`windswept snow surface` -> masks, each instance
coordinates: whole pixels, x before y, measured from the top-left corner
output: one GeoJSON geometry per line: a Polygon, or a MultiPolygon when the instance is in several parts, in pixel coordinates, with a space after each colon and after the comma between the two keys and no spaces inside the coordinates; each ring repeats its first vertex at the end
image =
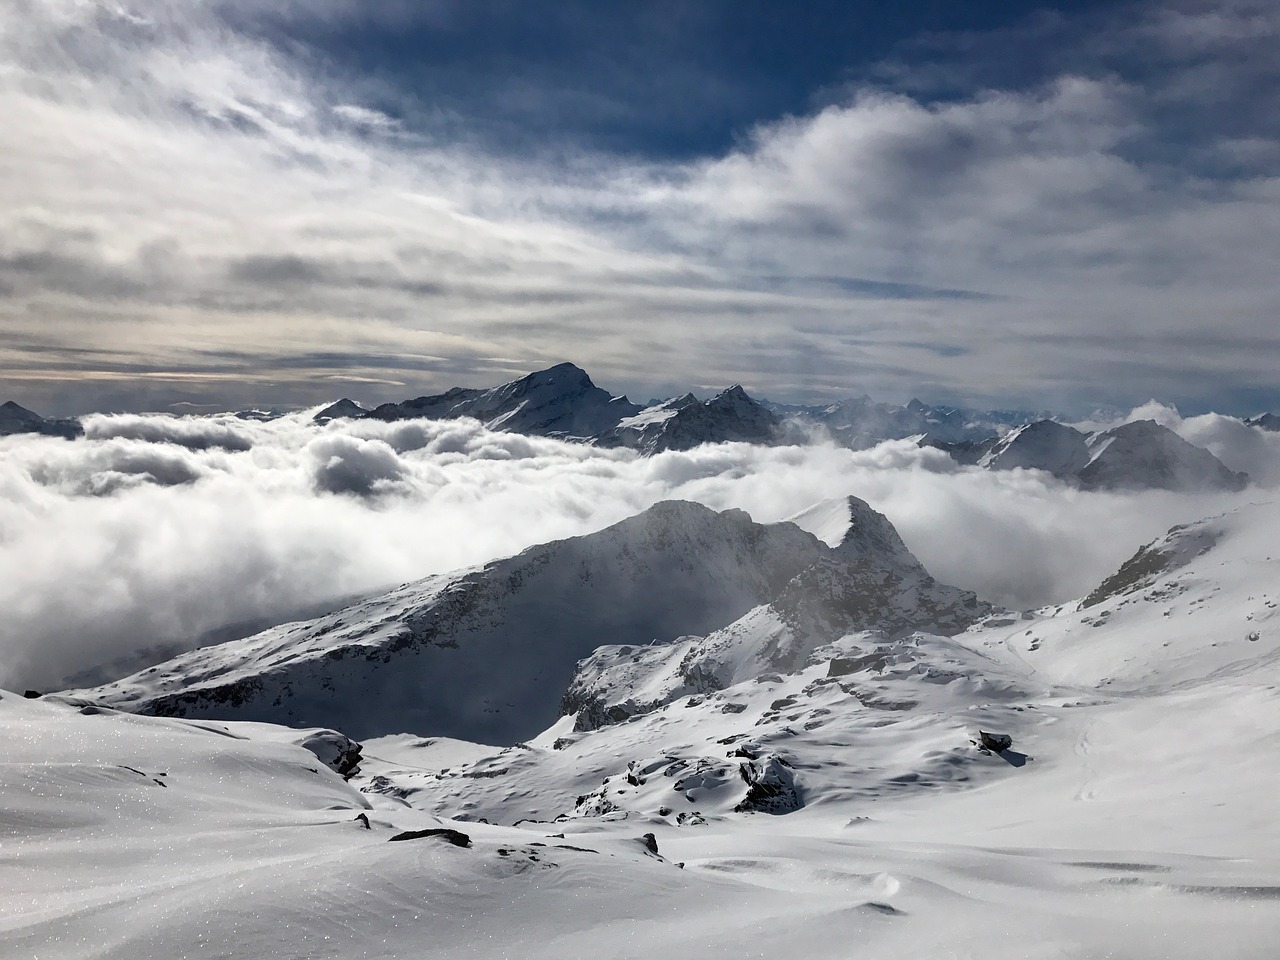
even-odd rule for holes
{"type": "MultiPolygon", "coordinates": [[[[229,957],[704,957],[1273,958],[1280,939],[1280,834],[1273,817],[1280,744],[1280,503],[1264,501],[1176,529],[1144,547],[1086,599],[1021,615],[990,610],[962,631],[857,629],[840,635],[783,670],[744,656],[702,689],[668,697],[665,651],[700,641],[599,650],[578,669],[609,681],[612,699],[663,701],[639,713],[582,725],[578,711],[514,747],[458,742],[426,729],[365,741],[360,771],[347,783],[297,743],[316,743],[316,733],[251,724],[138,717],[70,700],[0,697],[0,718],[10,739],[0,774],[0,956],[48,958],[229,957]],[[452,827],[470,836],[468,848],[434,837],[388,844],[400,832],[452,827]],[[998,754],[978,748],[979,730],[1011,735],[1013,746],[998,754]]],[[[838,500],[796,519],[857,557],[889,533],[838,500]]],[[[746,614],[726,651],[745,650],[778,623],[767,604],[746,614]]]]}

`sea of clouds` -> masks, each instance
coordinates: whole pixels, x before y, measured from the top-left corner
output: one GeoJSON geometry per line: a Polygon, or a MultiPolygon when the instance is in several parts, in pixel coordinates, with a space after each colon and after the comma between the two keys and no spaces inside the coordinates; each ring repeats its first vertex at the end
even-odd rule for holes
{"type": "Polygon", "coordinates": [[[1216,415],[1185,419],[1158,404],[1137,411],[1171,426],[1259,481],[1243,494],[1082,493],[1035,471],[992,472],[957,465],[944,454],[900,440],[857,452],[826,444],[771,448],[730,444],[651,456],[490,431],[474,421],[342,421],[316,426],[307,411],[262,423],[230,416],[96,415],[85,418],[86,435],[75,441],[26,435],[0,440],[0,687],[50,689],[109,679],[187,649],[335,608],[348,599],[414,579],[511,554],[533,544],[596,530],[665,499],[690,499],[718,509],[741,507],[762,523],[783,519],[825,498],[856,494],[886,514],[933,575],[1013,608],[1027,609],[1082,596],[1141,545],[1177,524],[1229,509],[1239,497],[1259,499],[1280,479],[1280,437],[1216,415]]]}

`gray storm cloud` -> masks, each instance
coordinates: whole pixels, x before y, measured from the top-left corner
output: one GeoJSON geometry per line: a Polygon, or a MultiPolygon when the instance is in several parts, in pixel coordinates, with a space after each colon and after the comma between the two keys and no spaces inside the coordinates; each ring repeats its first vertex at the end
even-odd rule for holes
{"type": "MultiPolygon", "coordinates": [[[[934,576],[1018,609],[1082,596],[1143,543],[1175,524],[1229,508],[1230,497],[1080,493],[1039,474],[1017,471],[995,473],[957,466],[943,454],[895,441],[859,453],[827,445],[769,448],[730,444],[640,459],[631,453],[487,431],[473,421],[389,423],[340,421],[319,428],[300,414],[265,423],[154,417],[93,420],[89,437],[73,442],[35,436],[0,439],[0,686],[59,687],[77,679],[105,679],[204,642],[242,635],[273,623],[330,609],[355,595],[516,552],[531,544],[596,530],[669,497],[696,500],[718,509],[741,507],[763,522],[780,520],[824,498],[856,493],[887,514],[934,576]],[[219,423],[245,444],[198,444],[193,437],[223,437],[219,423]]],[[[1277,450],[1273,445],[1248,454],[1267,461],[1274,477],[1277,450]]],[[[1195,417],[1182,425],[1189,431],[1222,427],[1195,417]]]]}
{"type": "Polygon", "coordinates": [[[317,402],[339,375],[378,400],[401,385],[452,387],[441,370],[485,385],[569,355],[621,390],[655,390],[655,381],[723,385],[738,380],[775,399],[867,393],[901,400],[929,385],[935,399],[1030,403],[1069,408],[1191,393],[1206,405],[1237,390],[1272,391],[1275,367],[1273,253],[1280,241],[1280,134],[1247,91],[1274,87],[1269,49],[1280,30],[1277,11],[1211,3],[1177,12],[1149,4],[1101,36],[1071,37],[1060,71],[1032,88],[980,90],[938,101],[863,85],[809,114],[763,122],[724,154],[670,162],[573,150],[554,164],[387,123],[319,65],[219,18],[237,3],[121,5],[31,0],[0,11],[0,150],[12,175],[0,179],[0,363],[36,393],[27,404],[54,413],[149,406],[152,393],[235,402],[317,402]],[[1182,79],[1188,70],[1213,68],[1213,103],[1182,79]],[[1108,66],[1118,58],[1135,66],[1127,78],[1108,66]],[[1229,114],[1236,129],[1220,135],[1214,123],[1229,114]]]}

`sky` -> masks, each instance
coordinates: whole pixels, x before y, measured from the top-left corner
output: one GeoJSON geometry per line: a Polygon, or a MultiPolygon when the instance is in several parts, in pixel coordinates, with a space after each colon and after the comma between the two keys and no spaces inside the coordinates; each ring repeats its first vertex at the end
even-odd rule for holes
{"type": "Polygon", "coordinates": [[[816,403],[856,396],[1086,413],[1159,399],[1186,413],[1280,410],[1277,256],[1280,251],[1280,7],[1274,2],[1077,3],[663,2],[607,4],[576,0],[233,0],[129,2],[14,0],[0,9],[0,397],[45,413],[295,407],[348,396],[367,403],[498,382],[568,359],[586,368],[600,385],[639,400],[742,383],[755,396],[816,403]]]}

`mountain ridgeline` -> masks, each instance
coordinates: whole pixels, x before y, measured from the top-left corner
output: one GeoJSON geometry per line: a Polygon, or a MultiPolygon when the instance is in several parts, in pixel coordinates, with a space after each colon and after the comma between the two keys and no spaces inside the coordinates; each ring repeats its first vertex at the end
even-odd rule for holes
{"type": "Polygon", "coordinates": [[[7,401],[0,405],[0,436],[16,434],[29,433],[73,439],[83,434],[83,429],[77,419],[52,419],[46,418],[12,401],[7,401]]]}
{"type": "Polygon", "coordinates": [[[827,504],[819,526],[807,514],[793,522],[759,525],[741,510],[717,511],[686,501],[664,502],[596,533],[545,544],[483,566],[427,578],[313,620],[279,626],[244,639],[197,650],[84,694],[121,709],[166,716],[261,720],[313,726],[333,726],[359,738],[417,729],[473,741],[510,743],[532,736],[556,721],[579,662],[605,644],[690,651],[670,644],[686,637],[702,637],[680,676],[724,684],[747,663],[772,669],[792,669],[814,649],[854,630],[894,636],[923,628],[943,635],[958,632],[992,611],[973,594],[937,583],[911,555],[887,520],[855,497],[827,504]]]}
{"type": "MultiPolygon", "coordinates": [[[[690,393],[642,406],[597,386],[583,369],[571,363],[562,363],[490,388],[455,387],[443,393],[383,404],[371,410],[345,397],[311,415],[319,427],[354,419],[385,421],[475,419],[488,429],[636,451],[646,456],[728,442],[770,446],[827,442],[858,451],[891,440],[913,441],[921,446],[942,450],[959,463],[995,470],[1040,469],[1083,489],[1240,490],[1250,479],[1162,425],[1146,419],[1089,434],[1040,414],[1022,411],[977,411],[930,405],[916,399],[902,406],[876,402],[865,396],[825,405],[780,404],[753,398],[738,384],[704,400],[690,393]]],[[[48,420],[10,401],[0,407],[0,434],[34,433],[75,439],[85,433],[78,420],[48,420]]],[[[1253,432],[1275,431],[1280,421],[1270,413],[1239,423],[1253,432]]],[[[242,419],[258,421],[277,418],[280,412],[254,410],[235,415],[242,419]]]]}
{"type": "MultiPolygon", "coordinates": [[[[786,405],[754,400],[737,384],[704,401],[690,393],[642,407],[596,386],[584,370],[566,362],[490,389],[454,388],[442,394],[384,404],[368,412],[346,398],[314,414],[319,423],[350,416],[383,420],[475,418],[491,429],[591,443],[604,448],[630,448],[646,455],[686,450],[708,443],[742,442],[760,445],[801,444],[824,438],[852,449],[865,449],[887,440],[915,440],[919,445],[943,450],[960,463],[996,470],[1020,468],[1042,470],[1085,489],[1153,488],[1175,490],[1241,490],[1249,480],[1245,474],[1230,470],[1210,452],[1191,444],[1166,427],[1146,419],[1089,435],[1041,415],[1020,411],[970,411],[913,401],[901,407],[877,403],[866,396],[825,406],[786,405]]],[[[1247,423],[1258,429],[1272,429],[1265,415],[1247,423]]]]}

